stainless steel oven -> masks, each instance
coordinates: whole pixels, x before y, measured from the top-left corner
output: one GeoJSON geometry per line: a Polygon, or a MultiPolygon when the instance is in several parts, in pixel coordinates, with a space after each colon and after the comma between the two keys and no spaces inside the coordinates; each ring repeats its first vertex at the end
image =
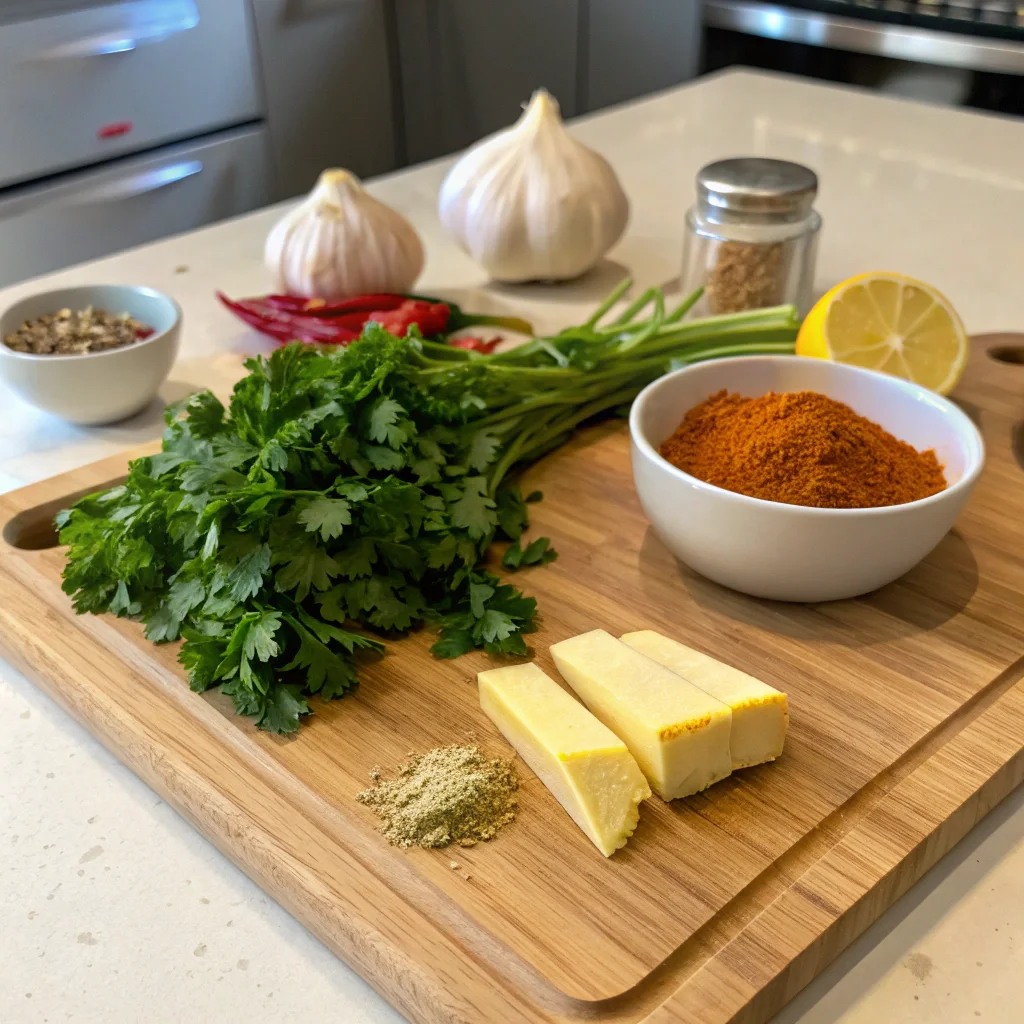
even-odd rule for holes
{"type": "Polygon", "coordinates": [[[61,0],[0,0],[0,124],[6,144],[0,148],[0,285],[252,209],[266,202],[270,196],[266,136],[254,59],[250,45],[247,0],[128,0],[120,3],[61,0]]]}
{"type": "Polygon", "coordinates": [[[925,98],[1024,115],[1024,0],[787,0],[783,4],[761,0],[704,0],[705,64],[708,70],[736,62],[793,71],[836,81],[880,87],[925,98]]]}

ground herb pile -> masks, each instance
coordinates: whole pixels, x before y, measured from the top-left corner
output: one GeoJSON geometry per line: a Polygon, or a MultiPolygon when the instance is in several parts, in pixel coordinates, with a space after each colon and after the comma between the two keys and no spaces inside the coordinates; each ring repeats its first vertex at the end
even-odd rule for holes
{"type": "Polygon", "coordinates": [[[486,758],[478,746],[455,746],[436,748],[414,758],[400,767],[395,780],[381,781],[379,769],[373,773],[376,785],[358,794],[358,800],[372,808],[382,820],[381,833],[393,846],[439,848],[455,843],[466,847],[492,838],[516,816],[519,779],[512,761],[486,758]]]}
{"type": "Polygon", "coordinates": [[[63,585],[78,611],[139,617],[153,642],[185,638],[179,656],[196,691],[219,685],[261,728],[290,733],[309,710],[307,697],[338,698],[357,683],[357,658],[383,650],[381,639],[432,621],[441,627],[433,654],[451,658],[477,647],[492,653],[526,654],[524,635],[534,629],[535,601],[481,567],[487,548],[496,537],[512,541],[502,563],[508,572],[555,557],[545,537],[521,546],[529,501],[514,483],[514,470],[564,443],[577,425],[603,412],[625,406],[641,387],[673,365],[721,355],[792,350],[798,321],[789,307],[681,324],[678,320],[697,296],[666,316],[661,293],[651,289],[611,324],[598,325],[621,289],[585,324],[510,352],[488,356],[411,337],[395,338],[373,322],[349,348],[288,345],[269,357],[249,360],[227,408],[211,393],[197,394],[169,414],[161,453],[134,461],[124,485],[83,499],[57,517],[61,542],[69,546],[63,585]]]}

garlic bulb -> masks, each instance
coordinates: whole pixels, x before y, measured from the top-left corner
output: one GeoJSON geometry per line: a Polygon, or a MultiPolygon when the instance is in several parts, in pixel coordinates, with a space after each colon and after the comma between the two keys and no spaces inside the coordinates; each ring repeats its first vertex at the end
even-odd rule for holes
{"type": "Polygon", "coordinates": [[[438,214],[444,227],[470,256],[498,280],[510,282],[572,279],[594,266],[625,230],[630,205],[608,161],[570,136],[561,121],[558,103],[543,89],[537,91],[517,124],[484,140],[468,151],[451,170],[441,186],[438,214]]]}
{"type": "Polygon", "coordinates": [[[356,176],[345,170],[325,170],[310,195],[273,227],[265,244],[265,264],[278,278],[278,287],[287,293],[327,299],[336,299],[377,292],[408,292],[424,266],[424,249],[417,232],[404,217],[366,192],[356,176]]]}

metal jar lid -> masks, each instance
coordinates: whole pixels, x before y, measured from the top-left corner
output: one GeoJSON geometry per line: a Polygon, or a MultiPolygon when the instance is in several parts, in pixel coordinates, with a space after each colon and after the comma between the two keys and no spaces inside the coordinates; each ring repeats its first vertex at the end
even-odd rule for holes
{"type": "Polygon", "coordinates": [[[809,216],[817,192],[818,180],[814,172],[805,166],[792,162],[758,157],[742,157],[717,161],[702,168],[696,178],[698,201],[701,213],[709,219],[721,221],[795,222],[809,216]]]}

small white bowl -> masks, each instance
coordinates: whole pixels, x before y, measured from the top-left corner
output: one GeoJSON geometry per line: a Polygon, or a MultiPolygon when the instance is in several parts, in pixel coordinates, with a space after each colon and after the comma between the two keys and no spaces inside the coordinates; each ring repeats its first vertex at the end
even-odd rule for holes
{"type": "Polygon", "coordinates": [[[699,573],[723,585],[756,597],[795,602],[815,602],[843,599],[870,592],[900,577],[930,553],[952,526],[978,480],[985,459],[982,438],[971,420],[953,403],[911,383],[887,375],[817,359],[791,356],[754,356],[699,363],[664,376],[645,388],[634,402],[630,417],[635,488],[648,519],[668,550],[699,573]],[[796,506],[743,496],[706,483],[676,468],[658,454],[657,447],[673,433],[687,411],[722,388],[749,398],[770,392],[817,391],[846,404],[920,450],[934,448],[949,485],[940,493],[907,504],[867,509],[836,509],[796,506]]]}
{"type": "Polygon", "coordinates": [[[34,295],[16,302],[0,316],[0,377],[22,400],[77,425],[96,425],[116,422],[139,412],[153,399],[174,363],[178,352],[182,313],[176,301],[150,288],[115,285],[93,285],[61,289],[34,295]],[[130,345],[101,352],[70,355],[38,355],[16,352],[1,340],[18,329],[25,321],[66,308],[80,310],[90,306],[114,313],[126,312],[155,331],[150,337],[130,345]]]}

